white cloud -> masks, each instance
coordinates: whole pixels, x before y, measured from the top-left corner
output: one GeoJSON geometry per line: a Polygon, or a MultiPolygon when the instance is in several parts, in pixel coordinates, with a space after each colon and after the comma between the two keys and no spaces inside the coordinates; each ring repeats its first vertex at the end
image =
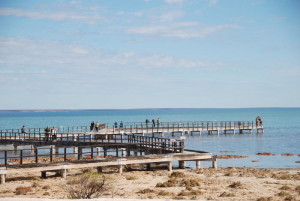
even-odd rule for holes
{"type": "Polygon", "coordinates": [[[164,0],[165,3],[172,4],[181,4],[186,0],[164,0]]]}
{"type": "Polygon", "coordinates": [[[181,23],[175,23],[164,26],[163,25],[159,26],[146,26],[136,27],[130,28],[126,30],[127,33],[136,34],[147,35],[151,36],[166,37],[180,38],[184,39],[191,38],[202,38],[218,32],[222,31],[226,29],[236,29],[240,27],[236,25],[232,25],[228,24],[215,26],[201,27],[200,28],[199,23],[195,22],[183,22],[181,23]]]}
{"type": "Polygon", "coordinates": [[[68,11],[64,12],[43,12],[26,10],[11,8],[0,8],[0,16],[9,16],[24,17],[34,19],[42,19],[61,20],[73,20],[82,21],[86,23],[94,23],[98,21],[102,21],[107,19],[106,18],[102,16],[98,15],[86,16],[77,14],[73,12],[68,11]]]}
{"type": "Polygon", "coordinates": [[[111,52],[87,48],[76,44],[62,44],[57,42],[32,40],[24,38],[12,38],[0,37],[0,67],[21,68],[33,68],[34,71],[47,70],[51,69],[68,72],[82,72],[83,67],[87,71],[92,71],[96,70],[100,73],[106,73],[111,74],[117,71],[126,71],[131,70],[135,71],[139,69],[168,68],[202,68],[220,66],[221,64],[217,62],[210,62],[199,60],[191,60],[180,58],[175,58],[170,56],[156,55],[142,55],[132,52],[111,52]]]}
{"type": "Polygon", "coordinates": [[[182,11],[177,10],[173,11],[166,12],[162,14],[157,17],[159,21],[171,21],[182,17],[186,14],[182,11]]]}
{"type": "Polygon", "coordinates": [[[217,4],[217,0],[209,0],[209,6],[213,6],[217,4]]]}

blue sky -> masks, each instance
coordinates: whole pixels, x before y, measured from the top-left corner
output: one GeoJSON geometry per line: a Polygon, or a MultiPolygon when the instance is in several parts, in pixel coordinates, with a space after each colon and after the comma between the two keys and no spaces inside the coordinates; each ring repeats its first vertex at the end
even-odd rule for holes
{"type": "Polygon", "coordinates": [[[119,0],[50,0],[0,0],[0,109],[111,109],[150,108],[229,108],[252,107],[300,107],[300,1],[296,0],[119,0]]]}

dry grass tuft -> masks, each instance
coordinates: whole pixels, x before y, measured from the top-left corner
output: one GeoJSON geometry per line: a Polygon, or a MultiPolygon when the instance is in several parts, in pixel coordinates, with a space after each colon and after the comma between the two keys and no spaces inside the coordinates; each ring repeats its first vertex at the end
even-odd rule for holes
{"type": "Polygon", "coordinates": [[[235,194],[231,193],[230,193],[225,192],[221,193],[219,197],[235,197],[235,194]]]}
{"type": "Polygon", "coordinates": [[[243,184],[242,186],[241,182],[237,181],[238,182],[234,182],[228,186],[231,188],[242,189],[243,188],[243,184]]]}
{"type": "Polygon", "coordinates": [[[15,194],[18,195],[26,195],[27,193],[32,191],[32,189],[30,187],[20,186],[15,189],[15,194]]]}

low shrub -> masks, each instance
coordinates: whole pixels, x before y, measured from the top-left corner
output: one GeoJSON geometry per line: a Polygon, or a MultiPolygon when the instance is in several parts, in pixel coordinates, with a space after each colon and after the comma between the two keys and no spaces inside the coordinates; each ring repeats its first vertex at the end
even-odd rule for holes
{"type": "Polygon", "coordinates": [[[284,191],[282,191],[277,194],[276,195],[281,197],[290,196],[290,194],[284,191]]]}
{"type": "Polygon", "coordinates": [[[32,189],[30,187],[20,186],[16,188],[15,191],[16,195],[26,195],[27,193],[32,191],[32,189]]]}
{"type": "Polygon", "coordinates": [[[272,199],[269,197],[261,197],[256,200],[257,201],[270,201],[272,199]]]}
{"type": "Polygon", "coordinates": [[[278,189],[281,190],[291,190],[291,188],[289,186],[285,185],[280,188],[278,189]]]}
{"type": "Polygon", "coordinates": [[[177,177],[181,178],[185,177],[185,174],[182,172],[172,172],[170,176],[171,177],[172,177],[179,178],[177,177]]]}
{"type": "Polygon", "coordinates": [[[231,193],[230,193],[225,192],[221,193],[219,197],[235,197],[235,194],[231,193]]]}
{"type": "Polygon", "coordinates": [[[237,181],[239,182],[235,182],[229,185],[230,188],[239,188],[239,189],[244,187],[242,186],[241,182],[237,181]]]}
{"type": "Polygon", "coordinates": [[[50,196],[50,193],[48,192],[44,192],[43,195],[46,196],[50,196]]]}
{"type": "Polygon", "coordinates": [[[137,180],[137,177],[131,176],[126,177],[127,180],[137,180]]]}
{"type": "Polygon", "coordinates": [[[50,188],[50,186],[49,185],[45,185],[45,187],[44,185],[42,189],[47,190],[51,189],[50,188]]]}
{"type": "Polygon", "coordinates": [[[69,195],[68,197],[72,199],[90,199],[99,195],[105,191],[107,190],[105,185],[106,181],[105,176],[101,174],[87,172],[83,174],[72,178],[67,181],[67,183],[69,195]]]}
{"type": "Polygon", "coordinates": [[[181,181],[181,185],[191,189],[193,187],[200,186],[199,179],[185,179],[181,181]]]}
{"type": "Polygon", "coordinates": [[[35,181],[31,184],[32,189],[33,188],[35,188],[39,187],[39,183],[35,181]]]}
{"type": "Polygon", "coordinates": [[[137,192],[140,193],[144,194],[149,193],[153,193],[154,191],[154,190],[147,188],[148,189],[143,189],[137,192]]]}
{"type": "Polygon", "coordinates": [[[160,196],[169,196],[173,194],[167,191],[162,191],[164,190],[158,192],[159,197],[160,196]]]}

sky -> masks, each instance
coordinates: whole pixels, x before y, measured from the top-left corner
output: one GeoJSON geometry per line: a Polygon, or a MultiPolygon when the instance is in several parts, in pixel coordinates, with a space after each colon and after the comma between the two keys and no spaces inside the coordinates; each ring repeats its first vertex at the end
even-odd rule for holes
{"type": "Polygon", "coordinates": [[[294,0],[88,0],[0,0],[0,109],[122,109],[145,108],[233,108],[256,107],[300,107],[300,0],[294,0]]]}

